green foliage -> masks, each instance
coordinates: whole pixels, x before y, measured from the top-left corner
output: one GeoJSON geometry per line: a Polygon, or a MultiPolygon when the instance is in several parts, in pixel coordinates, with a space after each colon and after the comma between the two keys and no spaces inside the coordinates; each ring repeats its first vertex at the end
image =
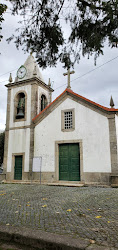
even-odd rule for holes
{"type": "Polygon", "coordinates": [[[3,162],[4,152],[4,142],[5,136],[5,132],[1,133],[0,134],[0,167],[3,162]]]}
{"type": "MultiPolygon", "coordinates": [[[[7,7],[5,4],[1,4],[0,2],[0,32],[1,34],[2,26],[1,28],[1,24],[4,20],[3,15],[3,13],[6,11],[7,7]]],[[[0,42],[3,36],[0,34],[0,42]]]]}
{"type": "Polygon", "coordinates": [[[22,29],[17,29],[18,33],[19,32],[17,36],[13,35],[8,41],[14,39],[17,49],[21,45],[25,51],[31,50],[36,53],[36,57],[38,62],[40,66],[44,68],[48,66],[56,66],[57,61],[61,61],[67,68],[74,65],[75,62],[79,62],[80,58],[80,52],[82,51],[83,56],[87,55],[88,57],[94,54],[95,61],[98,56],[103,53],[103,49],[106,39],[111,47],[117,46],[118,40],[118,0],[72,0],[28,0],[9,0],[12,5],[12,14],[21,14],[24,19],[22,29]],[[63,28],[61,21],[61,16],[67,23],[68,27],[70,27],[70,33],[67,39],[64,39],[63,28]],[[67,8],[64,7],[66,4],[67,8]]]}

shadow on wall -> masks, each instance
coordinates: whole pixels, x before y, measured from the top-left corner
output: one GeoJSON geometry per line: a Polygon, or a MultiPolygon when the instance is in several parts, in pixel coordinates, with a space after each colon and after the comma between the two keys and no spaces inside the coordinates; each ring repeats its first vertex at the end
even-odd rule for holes
{"type": "Polygon", "coordinates": [[[3,172],[3,162],[0,167],[0,174],[4,173],[3,172]]]}

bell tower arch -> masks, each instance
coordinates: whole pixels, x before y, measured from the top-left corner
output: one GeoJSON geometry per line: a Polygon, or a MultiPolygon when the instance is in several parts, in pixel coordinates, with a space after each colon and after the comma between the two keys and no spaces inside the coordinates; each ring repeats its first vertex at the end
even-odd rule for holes
{"type": "Polygon", "coordinates": [[[25,91],[21,90],[23,91],[18,91],[15,96],[14,101],[14,121],[20,121],[18,120],[22,121],[27,119],[27,95],[26,91],[25,91]]]}

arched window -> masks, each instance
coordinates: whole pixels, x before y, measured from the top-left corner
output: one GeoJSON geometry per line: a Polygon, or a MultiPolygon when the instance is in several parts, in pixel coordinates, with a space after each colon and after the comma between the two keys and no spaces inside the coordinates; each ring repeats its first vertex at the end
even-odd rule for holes
{"type": "Polygon", "coordinates": [[[15,114],[16,112],[16,117],[15,118],[17,119],[21,119],[25,118],[25,94],[24,93],[20,93],[17,95],[16,102],[16,110],[15,114]]]}
{"type": "Polygon", "coordinates": [[[45,95],[42,95],[41,98],[41,112],[47,105],[47,100],[45,95]]]}

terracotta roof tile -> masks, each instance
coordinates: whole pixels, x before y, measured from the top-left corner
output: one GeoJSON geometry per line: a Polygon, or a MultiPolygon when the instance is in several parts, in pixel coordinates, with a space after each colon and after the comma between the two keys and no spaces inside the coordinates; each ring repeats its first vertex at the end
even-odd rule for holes
{"type": "Polygon", "coordinates": [[[116,111],[118,112],[118,109],[112,108],[108,108],[94,102],[80,95],[79,95],[71,90],[67,88],[56,98],[56,99],[47,106],[46,107],[46,108],[42,110],[39,114],[32,119],[33,122],[37,117],[38,117],[46,110],[54,103],[63,95],[65,94],[63,93],[67,93],[66,92],[71,94],[91,104],[92,104],[97,107],[101,108],[103,110],[112,112],[111,111],[117,112],[116,111]]]}

